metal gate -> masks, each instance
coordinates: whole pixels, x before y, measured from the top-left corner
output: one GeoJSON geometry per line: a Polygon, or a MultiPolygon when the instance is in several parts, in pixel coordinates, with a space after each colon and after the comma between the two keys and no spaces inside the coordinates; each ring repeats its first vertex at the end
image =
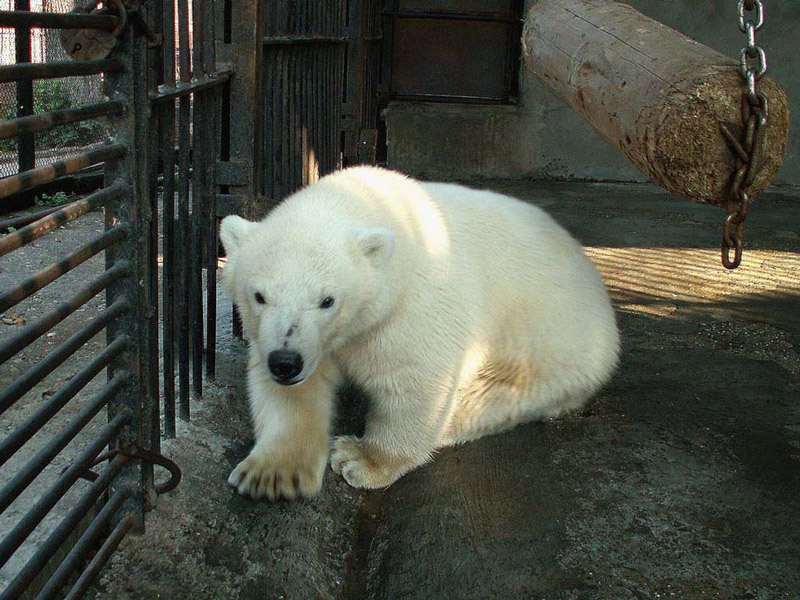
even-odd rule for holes
{"type": "Polygon", "coordinates": [[[62,40],[74,60],[0,65],[0,82],[30,90],[36,80],[102,75],[106,100],[32,115],[28,105],[19,117],[0,122],[0,139],[25,138],[72,124],[107,119],[108,142],[49,165],[0,178],[0,204],[91,167],[104,169],[104,188],[66,205],[0,221],[0,313],[14,324],[0,331],[0,415],[7,434],[0,443],[0,598],[80,596],[127,533],[144,528],[144,513],[180,480],[180,469],[159,453],[161,437],[176,435],[176,417],[189,419],[191,399],[202,394],[204,376],[213,378],[215,369],[217,241],[217,219],[234,211],[256,217],[289,193],[341,165],[375,161],[380,61],[380,0],[293,1],[179,0],[102,0],[68,14],[0,10],[0,28],[14,29],[19,40],[38,27],[62,32],[62,40]],[[79,224],[96,221],[99,235],[81,240],[13,282],[4,280],[3,265],[22,264],[29,249],[79,224]],[[89,265],[97,268],[44,309],[28,305],[89,265]],[[17,324],[10,311],[26,310],[27,319],[17,324]],[[98,336],[105,336],[96,353],[89,352],[98,336]],[[154,464],[168,469],[168,477],[154,473],[154,464]],[[45,382],[56,391],[37,397],[45,382]],[[57,325],[61,334],[43,346],[57,325]],[[53,473],[57,460],[67,467],[53,473]],[[44,346],[41,358],[29,361],[44,346]]]}
{"type": "Polygon", "coordinates": [[[18,372],[0,391],[0,409],[8,431],[0,445],[0,468],[4,466],[0,510],[4,513],[12,507],[25,514],[9,526],[0,544],[0,566],[7,581],[0,598],[76,596],[81,595],[127,533],[144,527],[144,512],[180,480],[179,468],[159,454],[162,423],[165,436],[175,435],[176,410],[188,419],[190,396],[201,392],[205,353],[207,374],[214,374],[216,239],[217,166],[225,170],[231,155],[228,136],[220,134],[221,118],[227,106],[231,69],[217,66],[215,41],[230,42],[232,0],[148,0],[105,0],[69,14],[0,11],[0,27],[29,31],[32,27],[83,32],[69,51],[76,58],[89,38],[99,39],[109,55],[39,64],[21,63],[0,66],[0,83],[102,74],[107,100],[0,122],[0,139],[19,138],[88,120],[108,118],[110,136],[102,146],[48,165],[0,179],[0,202],[91,166],[104,165],[105,183],[102,190],[61,207],[0,222],[0,258],[14,262],[35,241],[58,234],[59,228],[102,214],[102,234],[56,257],[37,272],[0,288],[0,315],[25,306],[25,302],[79,266],[104,253],[97,273],[46,309],[39,309],[15,328],[6,328],[0,337],[0,363],[11,374],[10,361],[15,357],[18,372]],[[72,333],[31,365],[24,359],[57,324],[72,333]],[[76,438],[84,442],[81,448],[70,450],[68,467],[32,491],[32,482],[42,479],[57,456],[76,438]],[[26,395],[62,365],[70,365],[72,376],[51,383],[58,388],[41,400],[26,395]],[[63,519],[31,546],[30,536],[66,495],[68,502],[63,519]],[[72,412],[46,441],[36,437],[46,425],[63,417],[69,405],[72,412]],[[105,331],[103,348],[93,356],[84,357],[87,341],[105,331]],[[24,547],[29,560],[9,570],[9,562],[24,547]],[[168,468],[169,478],[154,477],[154,464],[168,468]],[[82,391],[91,383],[96,392],[90,397],[82,391]],[[81,435],[90,423],[94,424],[90,438],[81,435]],[[208,299],[204,326],[203,293],[208,299]],[[95,425],[106,410],[107,423],[95,425]],[[163,343],[159,343],[159,322],[163,325],[163,343]],[[18,466],[7,472],[11,457],[18,466]],[[105,291],[105,302],[94,299],[105,291]],[[96,312],[86,308],[100,303],[96,312]]]}

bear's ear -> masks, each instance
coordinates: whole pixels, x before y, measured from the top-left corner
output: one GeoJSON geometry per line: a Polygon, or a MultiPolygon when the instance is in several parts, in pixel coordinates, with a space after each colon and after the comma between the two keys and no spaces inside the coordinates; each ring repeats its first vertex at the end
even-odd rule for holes
{"type": "Polygon", "coordinates": [[[228,255],[235,253],[242,244],[248,234],[256,224],[235,215],[231,215],[224,218],[221,223],[220,230],[220,239],[228,255]]]}
{"type": "Polygon", "coordinates": [[[395,247],[395,237],[389,230],[382,228],[364,230],[359,232],[357,238],[358,246],[363,255],[369,259],[375,267],[383,266],[392,257],[395,247]]]}

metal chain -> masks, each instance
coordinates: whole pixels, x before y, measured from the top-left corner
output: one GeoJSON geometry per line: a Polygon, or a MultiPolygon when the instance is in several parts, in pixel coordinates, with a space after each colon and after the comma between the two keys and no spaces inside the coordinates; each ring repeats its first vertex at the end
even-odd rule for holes
{"type": "Polygon", "coordinates": [[[758,91],[758,82],[767,71],[767,60],[765,50],[756,43],[756,32],[763,27],[765,19],[763,0],[738,0],[738,23],[740,31],[747,36],[747,43],[740,53],[740,73],[745,82],[745,90],[742,101],[742,120],[743,130],[737,137],[726,126],[722,126],[722,131],[727,141],[736,155],[737,168],[731,184],[730,197],[726,203],[726,216],[723,227],[722,246],[722,264],[729,269],[736,269],[741,263],[743,247],[742,241],[744,220],[746,219],[751,199],[747,192],[757,174],[763,151],[764,136],[768,120],[768,101],[765,95],[758,91]]]}

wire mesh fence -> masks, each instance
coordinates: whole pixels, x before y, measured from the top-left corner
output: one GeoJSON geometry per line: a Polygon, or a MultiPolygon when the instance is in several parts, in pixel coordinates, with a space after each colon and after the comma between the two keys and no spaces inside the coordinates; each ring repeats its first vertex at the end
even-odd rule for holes
{"type": "MultiPolygon", "coordinates": [[[[100,144],[105,138],[105,127],[102,121],[93,120],[64,126],[34,135],[34,166],[40,167],[82,152],[100,144]]],[[[102,75],[36,80],[33,84],[33,113],[39,113],[97,102],[103,99],[102,75]]],[[[30,34],[30,57],[32,63],[39,63],[70,60],[62,46],[59,29],[31,29],[30,34]]],[[[0,140],[0,177],[16,174],[20,169],[17,138],[0,140]]],[[[17,82],[0,84],[0,120],[17,117],[17,82]]],[[[69,12],[86,2],[78,0],[30,0],[30,11],[61,13],[69,12]]],[[[0,65],[10,65],[16,63],[16,30],[0,28],[0,65]]],[[[15,10],[15,0],[0,0],[0,10],[15,10]]]]}

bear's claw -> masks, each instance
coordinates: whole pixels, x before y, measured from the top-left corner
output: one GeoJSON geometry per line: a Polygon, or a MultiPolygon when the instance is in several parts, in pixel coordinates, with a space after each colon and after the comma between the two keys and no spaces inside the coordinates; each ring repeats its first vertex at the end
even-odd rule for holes
{"type": "Polygon", "coordinates": [[[392,460],[382,454],[379,460],[377,451],[370,451],[359,438],[352,436],[341,436],[336,438],[333,443],[330,461],[332,470],[343,477],[348,484],[358,488],[373,489],[386,487],[392,484],[411,467],[404,461],[392,460]]]}
{"type": "Polygon", "coordinates": [[[317,494],[321,488],[322,482],[322,469],[318,469],[319,475],[308,469],[285,464],[279,465],[274,463],[267,457],[252,454],[239,463],[228,478],[228,483],[237,490],[239,494],[256,499],[267,498],[272,501],[282,498],[290,500],[300,496],[309,498],[317,494]]]}

